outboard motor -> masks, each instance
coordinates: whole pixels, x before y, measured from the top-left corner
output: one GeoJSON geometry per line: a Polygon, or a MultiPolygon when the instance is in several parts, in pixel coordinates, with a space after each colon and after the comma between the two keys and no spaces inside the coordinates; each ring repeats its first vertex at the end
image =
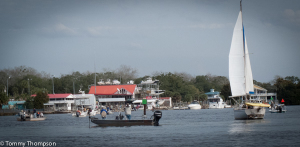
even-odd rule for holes
{"type": "Polygon", "coordinates": [[[279,106],[279,113],[282,113],[282,108],[283,107],[279,106]]]}
{"type": "Polygon", "coordinates": [[[155,126],[158,126],[159,125],[159,121],[162,116],[162,112],[160,111],[155,111],[153,115],[154,116],[153,121],[155,126]]]}

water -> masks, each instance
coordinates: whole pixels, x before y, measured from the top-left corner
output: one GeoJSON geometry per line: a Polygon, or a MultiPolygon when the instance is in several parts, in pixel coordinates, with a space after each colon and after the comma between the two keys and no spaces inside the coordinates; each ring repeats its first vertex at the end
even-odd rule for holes
{"type": "MultiPolygon", "coordinates": [[[[54,114],[44,115],[48,118],[44,121],[34,122],[24,122],[16,121],[16,116],[0,116],[0,141],[21,142],[31,141],[34,142],[55,142],[57,146],[71,146],[75,147],[88,146],[176,146],[299,146],[300,142],[299,135],[300,137],[300,106],[287,106],[287,113],[271,113],[267,111],[264,119],[260,120],[234,120],[233,112],[232,108],[222,109],[180,110],[170,110],[162,111],[163,116],[160,122],[160,126],[142,126],[120,127],[98,127],[94,124],[90,122],[91,128],[89,128],[89,122],[88,117],[84,118],[80,118],[72,117],[71,114],[54,114]]],[[[136,111],[132,113],[132,119],[138,119],[142,115],[143,111],[136,111]]],[[[147,111],[148,118],[152,115],[152,111],[147,111]]],[[[108,116],[112,120],[116,114],[108,116]]]]}

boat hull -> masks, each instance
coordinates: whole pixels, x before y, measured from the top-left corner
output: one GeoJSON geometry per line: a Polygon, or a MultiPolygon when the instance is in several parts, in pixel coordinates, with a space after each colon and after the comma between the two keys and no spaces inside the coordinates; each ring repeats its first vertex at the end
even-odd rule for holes
{"type": "Polygon", "coordinates": [[[221,103],[211,103],[210,101],[209,105],[209,109],[223,109],[224,107],[225,106],[221,103]]]}
{"type": "Polygon", "coordinates": [[[197,104],[190,104],[189,106],[188,104],[188,109],[194,110],[201,109],[201,105],[197,104]]]}
{"type": "Polygon", "coordinates": [[[151,120],[102,120],[94,118],[92,118],[91,121],[92,122],[98,125],[99,126],[130,126],[147,125],[153,125],[153,121],[151,120]]]}
{"type": "Polygon", "coordinates": [[[23,120],[19,117],[18,116],[17,121],[42,121],[46,119],[46,117],[34,118],[27,118],[24,120],[23,120]]]}
{"type": "Polygon", "coordinates": [[[258,108],[250,109],[241,108],[237,109],[234,109],[234,115],[235,119],[239,120],[246,119],[263,119],[265,115],[265,109],[263,108],[258,108]]]}

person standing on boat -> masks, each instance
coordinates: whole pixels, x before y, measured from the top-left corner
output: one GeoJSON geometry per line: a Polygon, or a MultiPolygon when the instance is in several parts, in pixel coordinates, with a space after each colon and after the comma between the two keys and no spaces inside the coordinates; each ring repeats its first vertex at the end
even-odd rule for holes
{"type": "Polygon", "coordinates": [[[102,107],[101,111],[100,112],[102,119],[106,119],[107,112],[105,108],[106,107],[102,107]]]}
{"type": "Polygon", "coordinates": [[[131,106],[127,103],[124,109],[125,113],[126,116],[129,121],[131,118],[131,106]]]}
{"type": "Polygon", "coordinates": [[[36,109],[34,108],[33,112],[34,114],[34,118],[38,117],[36,115],[36,109]]]}

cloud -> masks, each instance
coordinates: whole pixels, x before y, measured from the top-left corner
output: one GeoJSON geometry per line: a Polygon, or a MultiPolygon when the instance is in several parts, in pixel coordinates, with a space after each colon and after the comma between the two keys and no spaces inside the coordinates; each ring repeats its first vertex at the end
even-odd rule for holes
{"type": "Polygon", "coordinates": [[[50,27],[45,27],[41,29],[41,31],[44,35],[54,37],[63,37],[76,36],[78,34],[76,30],[68,27],[61,23],[57,23],[59,24],[48,26],[50,27]]]}
{"type": "Polygon", "coordinates": [[[108,30],[114,29],[111,27],[103,26],[99,26],[97,27],[90,27],[86,28],[86,30],[90,36],[97,37],[97,36],[101,36],[103,31],[108,30]]]}
{"type": "Polygon", "coordinates": [[[67,28],[64,24],[58,23],[60,24],[55,25],[55,31],[58,32],[62,33],[66,35],[75,35],[78,33],[76,31],[68,27],[67,28]]]}
{"type": "Polygon", "coordinates": [[[188,26],[189,28],[193,28],[208,29],[216,29],[223,28],[227,26],[227,24],[223,24],[213,23],[211,24],[197,24],[188,26]]]}
{"type": "Polygon", "coordinates": [[[291,9],[286,9],[284,12],[284,16],[292,23],[298,25],[300,25],[300,10],[295,11],[291,9]]]}

